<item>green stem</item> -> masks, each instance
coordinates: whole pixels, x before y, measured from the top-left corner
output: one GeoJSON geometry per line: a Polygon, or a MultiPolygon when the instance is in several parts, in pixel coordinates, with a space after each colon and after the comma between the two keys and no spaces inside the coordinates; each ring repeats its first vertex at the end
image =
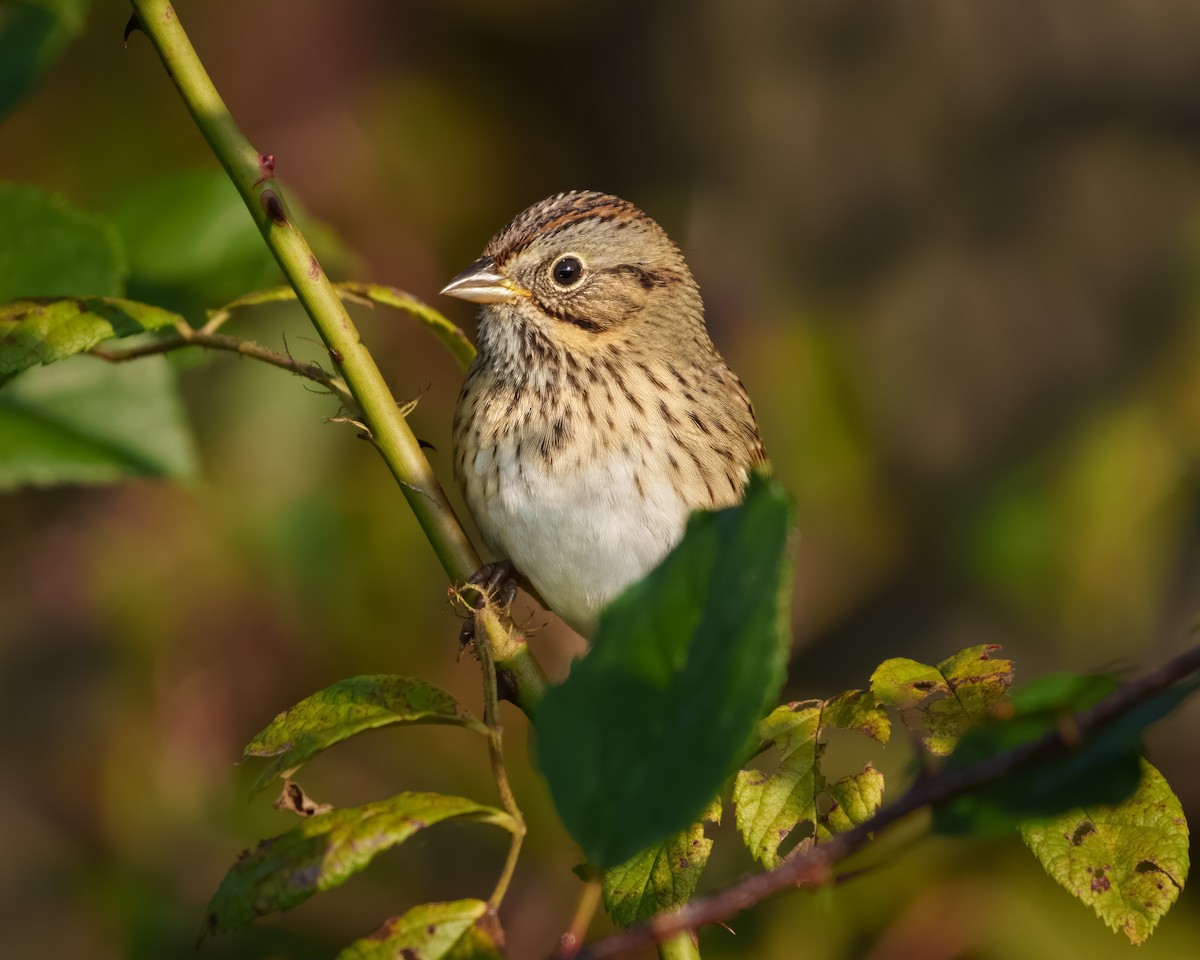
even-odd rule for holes
{"type": "MultiPolygon", "coordinates": [[[[321,337],[363,413],[372,439],[391,471],[446,572],[455,582],[467,579],[480,567],[480,558],[463,531],[444,492],[337,293],[294,222],[273,173],[274,159],[259,153],[242,134],[201,63],[171,4],[163,0],[130,0],[140,26],[151,41],[204,138],[236,186],[268,246],[321,337]]],[[[522,653],[511,658],[497,657],[497,668],[512,675],[527,712],[536,705],[546,682],[539,665],[522,643],[522,653]]]]}
{"type": "Polygon", "coordinates": [[[513,821],[512,839],[507,857],[488,904],[492,911],[497,910],[510,884],[519,856],[526,830],[525,822],[510,785],[503,759],[502,730],[499,720],[499,697],[495,664],[490,638],[486,635],[477,637],[476,642],[483,675],[484,697],[484,721],[488,731],[489,755],[495,780],[502,805],[513,821]]]}
{"type": "Polygon", "coordinates": [[[658,950],[661,960],[700,960],[700,953],[691,933],[683,932],[659,944],[658,950]]]}

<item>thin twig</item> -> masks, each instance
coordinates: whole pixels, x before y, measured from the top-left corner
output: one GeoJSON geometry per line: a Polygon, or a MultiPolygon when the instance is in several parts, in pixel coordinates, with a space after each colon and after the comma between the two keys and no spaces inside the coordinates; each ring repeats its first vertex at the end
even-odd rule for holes
{"type": "Polygon", "coordinates": [[[899,801],[880,810],[874,817],[820,845],[791,856],[779,868],[747,878],[710,897],[694,901],[678,909],[584,947],[575,960],[600,960],[652,942],[663,942],[681,933],[726,920],[789,887],[820,884],[831,878],[834,866],[861,848],[870,838],[923,808],[938,805],[998,779],[1027,764],[1078,750],[1098,731],[1200,669],[1200,645],[1196,645],[1136,682],[1124,685],[1092,707],[1074,714],[1070,722],[1039,738],[960,771],[943,771],[921,778],[899,801]]]}
{"type": "Polygon", "coordinates": [[[290,356],[276,352],[255,342],[224,334],[206,333],[202,329],[188,332],[177,331],[155,340],[126,347],[99,345],[88,351],[93,355],[111,362],[122,362],[193,346],[238,353],[280,368],[319,384],[338,396],[346,404],[356,409],[354,398],[341,378],[330,373],[316,363],[298,361],[290,356]]]}
{"type": "Polygon", "coordinates": [[[490,639],[482,630],[475,640],[483,675],[484,699],[484,722],[488,730],[488,748],[493,774],[502,805],[514,822],[509,851],[500,875],[488,902],[489,907],[493,912],[497,910],[507,891],[516,867],[526,830],[524,819],[511,788],[503,758],[502,739],[502,729],[499,720],[499,696],[495,662],[490,639]]]}
{"type": "Polygon", "coordinates": [[[562,934],[557,949],[550,960],[570,960],[577,955],[584,941],[593,918],[602,898],[602,887],[598,879],[586,882],[567,930],[562,934]]]}

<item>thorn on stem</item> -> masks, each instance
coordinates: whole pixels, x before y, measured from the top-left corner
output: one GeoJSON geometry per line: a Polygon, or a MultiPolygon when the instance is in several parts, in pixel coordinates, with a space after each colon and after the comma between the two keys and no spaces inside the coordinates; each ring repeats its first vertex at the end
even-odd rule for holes
{"type": "Polygon", "coordinates": [[[136,31],[143,31],[142,26],[136,12],[131,14],[125,26],[123,34],[123,41],[127,50],[129,37],[136,31]]]}
{"type": "Polygon", "coordinates": [[[261,175],[259,179],[255,181],[254,185],[257,186],[270,179],[274,176],[275,168],[275,156],[271,153],[261,154],[260,152],[258,159],[261,175]]]}
{"type": "Polygon", "coordinates": [[[498,700],[508,701],[519,706],[519,695],[514,678],[511,672],[506,670],[496,670],[498,700]]]}

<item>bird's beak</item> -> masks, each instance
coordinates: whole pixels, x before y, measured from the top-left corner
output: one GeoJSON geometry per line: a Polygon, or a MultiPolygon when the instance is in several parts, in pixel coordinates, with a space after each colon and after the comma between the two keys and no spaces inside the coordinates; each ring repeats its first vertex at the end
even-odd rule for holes
{"type": "Polygon", "coordinates": [[[505,302],[514,302],[518,299],[530,297],[531,293],[497,270],[493,257],[483,257],[455,276],[439,293],[472,302],[485,304],[505,302]]]}

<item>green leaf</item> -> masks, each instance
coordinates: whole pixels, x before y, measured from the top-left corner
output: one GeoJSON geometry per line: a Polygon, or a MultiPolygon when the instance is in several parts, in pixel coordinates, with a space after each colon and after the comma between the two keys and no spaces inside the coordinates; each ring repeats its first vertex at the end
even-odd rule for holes
{"type": "Polygon", "coordinates": [[[1134,794],[1117,806],[1076,807],[1054,817],[1021,824],[1021,836],[1049,875],[1097,914],[1112,930],[1124,932],[1135,945],[1144,942],[1179,896],[1189,871],[1188,826],[1180,803],[1163,776],[1145,760],[1141,760],[1141,783],[1134,794]]]}
{"type": "Polygon", "coordinates": [[[694,892],[708,859],[713,843],[705,834],[705,823],[720,824],[721,802],[715,799],[707,808],[698,822],[624,862],[603,872],[602,889],[605,908],[616,924],[626,927],[688,902],[694,892]]]}
{"type": "Polygon", "coordinates": [[[308,697],[276,717],[244,750],[245,757],[272,758],[271,762],[258,778],[253,788],[254,794],[266,788],[278,777],[290,777],[302,764],[329,747],[362,732],[390,725],[428,723],[465,726],[486,734],[486,728],[461,708],[452,696],[439,688],[423,681],[394,675],[366,675],[342,680],[308,697]]]}
{"type": "Polygon", "coordinates": [[[127,271],[119,237],[111,225],[99,218],[73,209],[61,197],[24,186],[0,182],[0,222],[5,226],[0,232],[0,303],[19,298],[75,296],[120,296],[124,291],[124,282],[127,271]]]}
{"type": "Polygon", "coordinates": [[[984,719],[1003,698],[1012,681],[1012,661],[991,657],[999,647],[995,645],[979,645],[963,650],[932,667],[907,658],[890,659],[880,664],[871,678],[871,690],[880,703],[897,708],[905,725],[920,735],[923,744],[935,757],[948,755],[964,732],[984,719]]]}
{"type": "Polygon", "coordinates": [[[11,114],[19,103],[32,92],[42,75],[58,56],[67,43],[82,31],[89,0],[27,0],[27,2],[11,2],[0,5],[0,121],[11,114]]]}
{"type": "Polygon", "coordinates": [[[39,364],[47,364],[90,349],[105,340],[171,327],[184,321],[178,315],[149,305],[117,298],[101,297],[78,297],[58,300],[17,300],[0,306],[0,378],[39,364]]]}
{"type": "MultiPolygon", "coordinates": [[[[255,290],[279,282],[281,273],[234,184],[220,168],[172,174],[143,184],[110,213],[128,252],[132,274],[129,281],[130,294],[135,298],[164,305],[186,315],[199,317],[209,305],[228,301],[248,290],[255,290]]],[[[328,274],[348,259],[338,239],[325,225],[308,218],[295,202],[291,210],[328,274]]]]}
{"type": "Polygon", "coordinates": [[[780,706],[761,722],[759,730],[762,740],[780,749],[780,762],[770,774],[754,768],[739,771],[735,780],[733,799],[739,831],[750,852],[769,869],[779,864],[778,848],[799,824],[807,824],[812,839],[826,839],[872,817],[882,802],[883,776],[869,765],[861,772],[829,784],[821,769],[828,731],[835,728],[856,730],[884,743],[891,733],[886,711],[874,705],[864,691],[849,691],[827,701],[809,701],[780,706]]]}
{"type": "Polygon", "coordinates": [[[223,171],[218,169],[175,174],[144,183],[110,213],[126,247],[132,272],[129,282],[130,295],[137,299],[162,304],[184,314],[198,315],[205,305],[229,300],[246,290],[267,286],[279,280],[280,272],[235,186],[223,171]]]}
{"type": "Polygon", "coordinates": [[[495,917],[489,914],[487,903],[470,899],[444,903],[432,903],[416,906],[401,916],[388,921],[372,934],[357,941],[338,954],[337,960],[459,960],[504,960],[500,944],[504,942],[495,917]]]}
{"type": "MultiPolygon", "coordinates": [[[[1121,803],[1137,789],[1141,775],[1141,738],[1145,728],[1169,712],[1200,686],[1196,681],[1175,686],[1095,732],[1077,749],[1021,765],[978,789],[955,798],[934,810],[933,825],[940,832],[952,834],[997,835],[1009,832],[1026,820],[1056,815],[1073,807],[1121,803]]],[[[948,773],[966,770],[1055,730],[1070,729],[1071,715],[1092,705],[1117,685],[1108,678],[1067,678],[1054,676],[1029,685],[1028,691],[1018,691],[1012,698],[1013,716],[969,730],[944,766],[948,773]]]]}
{"type": "Polygon", "coordinates": [[[575,664],[567,681],[548,690],[539,709],[537,754],[560,817],[589,860],[600,867],[613,866],[695,821],[749,747],[760,716],[781,685],[789,642],[788,620],[791,577],[788,549],[793,510],[789,498],[769,479],[755,474],[741,506],[692,516],[682,542],[649,574],[612,603],[603,613],[590,655],[575,664]]]}
{"type": "Polygon", "coordinates": [[[163,357],[149,357],[132,364],[113,365],[91,357],[82,356],[19,374],[0,391],[0,491],[27,486],[111,483],[133,476],[167,476],[184,480],[197,473],[197,457],[177,389],[174,371],[163,357]]]}
{"type": "Polygon", "coordinates": [[[427,793],[402,793],[383,801],[313,816],[285,834],[261,842],[253,851],[246,852],[229,870],[209,905],[202,935],[236,930],[263,914],[290,909],[320,891],[336,887],[366,866],[376,855],[400,843],[425,827],[453,818],[486,822],[511,831],[515,826],[505,812],[464,798],[427,793]]]}

